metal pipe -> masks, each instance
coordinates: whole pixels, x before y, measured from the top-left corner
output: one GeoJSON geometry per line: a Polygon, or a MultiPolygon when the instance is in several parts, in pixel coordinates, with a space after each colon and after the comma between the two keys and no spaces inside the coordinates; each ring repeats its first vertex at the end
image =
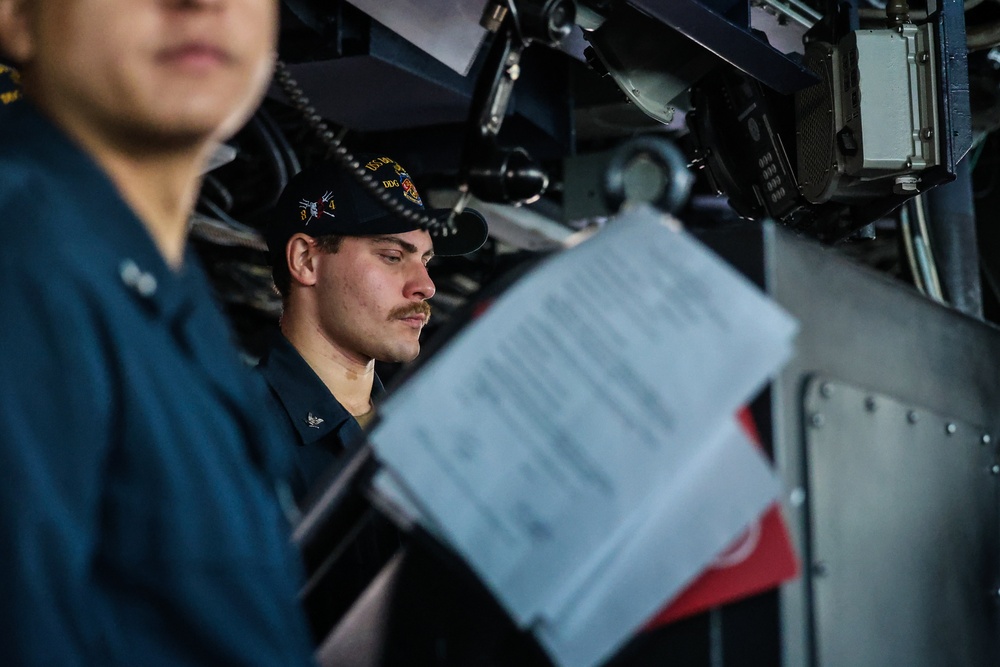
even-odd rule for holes
{"type": "Polygon", "coordinates": [[[946,303],[940,280],[934,253],[932,249],[933,243],[927,222],[926,201],[922,195],[918,194],[913,199],[919,233],[915,238],[917,242],[915,247],[918,252],[918,260],[922,256],[925,269],[929,278],[928,287],[928,294],[938,302],[946,303]]]}
{"type": "Polygon", "coordinates": [[[928,206],[927,224],[929,228],[929,238],[933,238],[935,254],[945,296],[955,309],[978,318],[982,318],[982,286],[980,280],[980,265],[970,161],[966,159],[956,164],[956,180],[932,189],[925,196],[928,206]]]}
{"type": "Polygon", "coordinates": [[[914,245],[914,237],[911,224],[909,210],[909,201],[899,209],[899,223],[903,246],[909,270],[915,287],[922,294],[927,295],[927,289],[923,273],[920,264],[918,264],[914,245]]]}

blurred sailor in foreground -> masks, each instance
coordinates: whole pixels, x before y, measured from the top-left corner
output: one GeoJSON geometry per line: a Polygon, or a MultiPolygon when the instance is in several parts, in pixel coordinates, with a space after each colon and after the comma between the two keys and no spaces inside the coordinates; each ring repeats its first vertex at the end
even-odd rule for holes
{"type": "Polygon", "coordinates": [[[271,74],[277,31],[278,0],[0,0],[0,48],[20,71],[25,99],[5,109],[0,127],[0,444],[0,654],[9,664],[92,665],[298,665],[311,661],[307,631],[295,601],[299,569],[266,470],[263,440],[271,431],[255,415],[264,388],[242,369],[229,343],[229,333],[186,241],[187,222],[200,185],[199,173],[216,144],[240,128],[259,102],[271,74]]]}

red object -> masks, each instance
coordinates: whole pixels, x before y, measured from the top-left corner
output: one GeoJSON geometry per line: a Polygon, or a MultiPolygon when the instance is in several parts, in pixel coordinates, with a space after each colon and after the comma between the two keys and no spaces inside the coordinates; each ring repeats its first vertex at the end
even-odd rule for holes
{"type": "MultiPolygon", "coordinates": [[[[755,524],[750,527],[705,571],[686,589],[650,620],[645,629],[651,629],[714,607],[765,591],[797,576],[799,569],[798,560],[792,547],[779,505],[775,503],[755,524]]],[[[752,441],[760,447],[759,435],[748,410],[743,408],[738,415],[741,425],[752,441]]]]}

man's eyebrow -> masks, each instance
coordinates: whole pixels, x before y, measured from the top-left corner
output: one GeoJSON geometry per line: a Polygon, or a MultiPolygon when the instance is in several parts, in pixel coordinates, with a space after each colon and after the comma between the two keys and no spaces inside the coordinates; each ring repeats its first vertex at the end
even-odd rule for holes
{"type": "MultiPolygon", "coordinates": [[[[414,254],[418,252],[418,247],[396,236],[390,235],[382,235],[370,237],[373,244],[378,243],[390,243],[398,246],[405,251],[409,253],[414,254]]],[[[434,253],[433,249],[430,249],[422,255],[425,257],[433,257],[434,253]]]]}

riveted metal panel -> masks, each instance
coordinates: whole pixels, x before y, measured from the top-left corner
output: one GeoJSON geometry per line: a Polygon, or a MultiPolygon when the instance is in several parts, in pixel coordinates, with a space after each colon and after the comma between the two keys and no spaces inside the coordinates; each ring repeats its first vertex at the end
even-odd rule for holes
{"type": "MultiPolygon", "coordinates": [[[[817,539],[824,545],[854,531],[882,533],[893,523],[880,517],[899,497],[890,482],[877,487],[887,503],[853,504],[873,487],[864,471],[878,462],[878,434],[855,431],[851,420],[832,420],[823,437],[837,440],[856,460],[856,468],[822,470],[830,464],[814,458],[810,417],[802,404],[816,378],[830,379],[955,423],[957,428],[980,425],[995,438],[1000,435],[1000,329],[928,300],[900,281],[858,265],[833,250],[801,239],[768,223],[761,228],[741,227],[704,234],[706,242],[762,287],[801,322],[794,356],[769,388],[760,415],[778,469],[788,488],[783,508],[796,549],[808,565],[817,539]],[[813,502],[812,476],[822,474],[832,496],[825,502],[813,502]],[[845,524],[841,506],[858,508],[851,518],[870,522],[845,524]]],[[[983,597],[974,614],[969,603],[956,597],[954,585],[923,569],[923,562],[892,579],[897,587],[894,608],[889,597],[853,597],[856,607],[837,606],[837,613],[828,613],[817,595],[832,587],[808,566],[799,578],[782,586],[779,595],[781,665],[785,667],[827,667],[839,665],[904,665],[918,667],[959,664],[993,667],[1000,664],[1000,609],[983,597]],[[838,614],[855,616],[859,625],[884,617],[900,632],[908,622],[911,638],[926,633],[930,618],[940,623],[929,640],[941,648],[966,631],[967,662],[940,660],[934,651],[897,658],[887,654],[903,644],[876,630],[858,635],[851,623],[838,618],[838,614]],[[864,648],[869,661],[839,662],[837,658],[864,648]]],[[[1000,547],[997,543],[997,495],[990,504],[963,519],[990,524],[991,532],[977,524],[978,533],[964,533],[968,554],[954,549],[944,554],[932,551],[919,555],[943,569],[962,571],[984,587],[1000,575],[1000,547]]],[[[967,490],[949,482],[951,471],[918,447],[906,450],[903,441],[894,444],[900,475],[907,468],[940,507],[957,507],[967,490]]],[[[882,558],[886,568],[902,567],[897,545],[887,538],[872,549],[871,559],[882,558]]],[[[735,646],[760,639],[752,622],[726,628],[735,646]]],[[[881,583],[879,570],[854,571],[856,590],[877,590],[881,583]]],[[[933,530],[956,530],[938,521],[933,530]]],[[[932,543],[912,542],[923,550],[932,543]]]]}
{"type": "Polygon", "coordinates": [[[802,404],[807,466],[807,499],[812,520],[808,548],[815,627],[816,664],[825,666],[946,665],[953,667],[980,665],[994,652],[993,615],[998,536],[997,455],[994,436],[984,428],[882,394],[816,376],[806,383],[802,404]]]}

